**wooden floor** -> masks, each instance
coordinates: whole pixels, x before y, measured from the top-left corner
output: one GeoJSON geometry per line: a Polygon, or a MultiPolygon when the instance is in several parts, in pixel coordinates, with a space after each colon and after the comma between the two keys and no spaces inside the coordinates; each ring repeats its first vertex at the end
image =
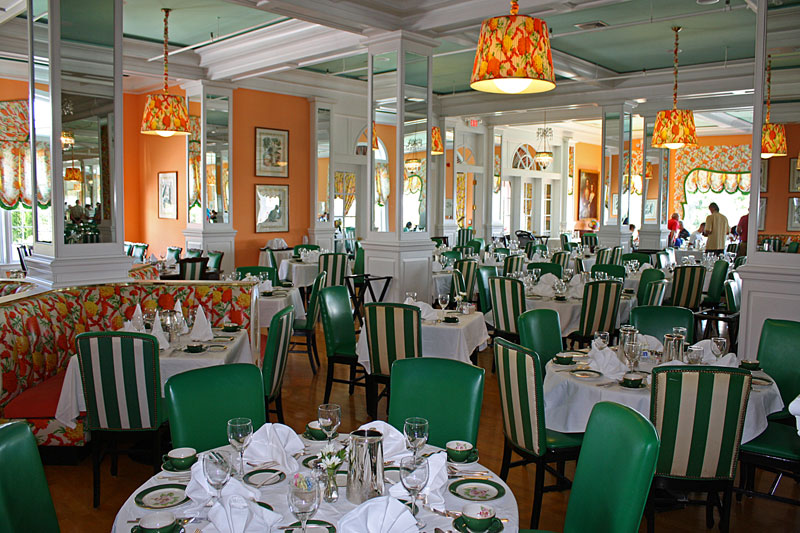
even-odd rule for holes
{"type": "MultiPolygon", "coordinates": [[[[123,456],[120,461],[118,478],[110,477],[108,460],[103,464],[102,495],[101,505],[97,510],[91,507],[91,464],[88,458],[76,466],[46,466],[45,470],[63,532],[109,532],[117,511],[138,486],[150,477],[152,468],[132,461],[123,456]]],[[[313,377],[307,360],[303,355],[292,354],[283,387],[283,400],[287,424],[301,432],[306,423],[316,417],[316,409],[323,399],[325,380],[324,371],[313,377]]],[[[734,500],[731,530],[741,532],[758,531],[800,531],[800,508],[766,500],[745,498],[741,503],[734,500]]],[[[497,472],[500,468],[503,442],[503,434],[497,383],[491,371],[491,352],[487,349],[479,355],[479,363],[487,370],[478,446],[482,464],[497,472]]],[[[658,531],[687,532],[705,530],[705,512],[702,506],[691,506],[680,510],[658,513],[655,524],[658,531]]],[[[341,405],[343,413],[342,431],[351,430],[368,421],[363,390],[357,390],[353,396],[348,396],[346,385],[334,384],[331,401],[341,405]]],[[[518,502],[522,527],[528,527],[532,498],[532,477],[523,467],[511,470],[508,482],[518,502]]],[[[545,494],[540,528],[555,531],[562,530],[569,492],[545,494]]],[[[779,488],[781,495],[800,498],[800,487],[791,480],[783,480],[779,488]]],[[[773,476],[759,473],[758,486],[764,488],[771,483],[773,476]]],[[[385,402],[380,402],[380,417],[386,419],[385,402]]],[[[319,333],[319,348],[324,353],[324,341],[319,333]]],[[[570,477],[575,468],[573,464],[568,466],[570,477]]]]}

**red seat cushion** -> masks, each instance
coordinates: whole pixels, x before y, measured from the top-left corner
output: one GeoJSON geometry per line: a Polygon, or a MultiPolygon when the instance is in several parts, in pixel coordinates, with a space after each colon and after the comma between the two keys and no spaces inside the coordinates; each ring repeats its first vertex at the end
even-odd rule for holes
{"type": "Polygon", "coordinates": [[[66,372],[62,371],[56,375],[26,390],[7,404],[4,410],[4,418],[54,418],[66,372]]]}

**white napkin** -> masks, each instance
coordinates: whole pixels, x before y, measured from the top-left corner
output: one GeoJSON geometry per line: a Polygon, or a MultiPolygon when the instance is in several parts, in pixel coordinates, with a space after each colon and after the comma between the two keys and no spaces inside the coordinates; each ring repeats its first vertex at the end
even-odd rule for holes
{"type": "Polygon", "coordinates": [[[282,515],[269,510],[258,505],[253,501],[237,495],[225,496],[220,501],[216,501],[208,513],[208,518],[220,533],[243,533],[247,531],[271,531],[271,528],[283,519],[282,515]]]}
{"type": "Polygon", "coordinates": [[[441,263],[437,261],[433,261],[432,264],[432,272],[440,272],[443,268],[442,264],[441,263]]]}
{"type": "Polygon", "coordinates": [[[551,283],[543,283],[541,281],[532,287],[531,292],[533,295],[545,297],[552,297],[555,295],[555,291],[551,283]]]}
{"type": "Polygon", "coordinates": [[[551,273],[544,273],[540,278],[538,282],[539,285],[544,284],[551,287],[560,278],[551,273]]]}
{"type": "Polygon", "coordinates": [[[568,284],[571,287],[575,287],[579,286],[583,289],[583,283],[580,275],[574,275],[570,280],[568,284]]]}
{"type": "Polygon", "coordinates": [[[641,265],[640,266],[638,270],[640,272],[642,272],[648,269],[652,268],[652,267],[649,263],[645,263],[641,265]]]}
{"type": "Polygon", "coordinates": [[[193,326],[190,335],[191,340],[196,341],[209,341],[213,339],[213,333],[210,325],[202,307],[198,305],[193,326]]]}
{"type": "Polygon", "coordinates": [[[800,396],[798,396],[790,403],[788,408],[790,413],[791,414],[796,417],[797,421],[796,423],[798,427],[798,433],[800,436],[800,396]]]}
{"type": "Polygon", "coordinates": [[[287,474],[298,470],[299,465],[293,455],[302,452],[304,448],[303,442],[291,428],[282,424],[266,423],[254,432],[251,442],[244,454],[245,461],[258,462],[276,461],[287,474]]]}
{"type": "Polygon", "coordinates": [[[627,371],[627,367],[608,346],[602,350],[598,349],[596,341],[593,341],[591,350],[588,355],[589,367],[594,370],[601,372],[605,376],[610,379],[620,379],[627,371]]]}
{"type": "Polygon", "coordinates": [[[655,337],[650,335],[642,334],[638,334],[638,341],[650,351],[663,351],[663,346],[662,342],[655,337]]]}
{"type": "MultiPolygon", "coordinates": [[[[191,479],[186,489],[186,494],[193,502],[199,506],[205,506],[218,492],[209,485],[203,469],[203,458],[206,453],[198,454],[198,461],[191,468],[191,479]]],[[[222,490],[222,496],[238,496],[250,500],[256,500],[260,495],[259,490],[245,485],[240,481],[231,477],[222,490]]],[[[238,461],[238,457],[232,454],[231,461],[238,461]]]]}
{"type": "MultiPolygon", "coordinates": [[[[428,457],[429,473],[428,481],[423,489],[420,493],[421,497],[426,498],[430,506],[437,509],[444,509],[444,499],[442,492],[448,481],[447,466],[447,457],[446,452],[442,451],[428,457]]],[[[401,483],[395,483],[389,490],[389,494],[397,498],[409,499],[409,494],[401,483]]]]}
{"type": "MultiPolygon", "coordinates": [[[[568,297],[576,299],[582,299],[584,294],[584,284],[579,281],[579,283],[573,286],[570,281],[570,286],[568,290],[568,297]]],[[[578,276],[574,276],[573,280],[579,277],[578,276]]]]}
{"type": "Polygon", "coordinates": [[[133,326],[132,321],[124,321],[123,326],[120,331],[138,333],[139,331],[133,326]]]}
{"type": "Polygon", "coordinates": [[[542,254],[538,251],[534,253],[532,260],[532,262],[546,262],[546,261],[542,254]]]}
{"type": "Polygon", "coordinates": [[[156,312],[153,323],[151,334],[158,340],[159,348],[161,350],[165,350],[170,348],[170,344],[168,338],[163,330],[158,310],[156,312]]]}
{"type": "Polygon", "coordinates": [[[431,305],[427,304],[426,302],[416,301],[410,298],[406,298],[406,299],[403,303],[407,305],[413,305],[419,308],[421,312],[420,315],[421,320],[436,320],[439,318],[439,314],[437,310],[433,309],[431,305]]]}
{"type": "Polygon", "coordinates": [[[183,313],[180,299],[178,299],[174,309],[178,314],[182,321],[181,334],[185,334],[189,332],[189,329],[183,313]]]}
{"type": "Polygon", "coordinates": [[[420,530],[416,527],[416,520],[409,509],[396,499],[389,496],[383,496],[368,500],[349,512],[340,519],[337,525],[337,531],[352,533],[416,533],[420,530]]]}
{"type": "Polygon", "coordinates": [[[406,440],[404,435],[394,427],[383,421],[377,420],[363,425],[358,428],[360,430],[373,429],[383,434],[383,451],[384,461],[398,461],[403,457],[412,455],[406,448],[406,440]]]}
{"type": "Polygon", "coordinates": [[[711,347],[712,343],[711,339],[704,339],[692,345],[703,348],[703,356],[702,363],[708,365],[733,367],[738,366],[739,362],[735,354],[729,353],[719,358],[719,359],[714,355],[711,347]]]}
{"type": "Polygon", "coordinates": [[[273,286],[271,280],[266,280],[259,283],[259,291],[262,292],[269,292],[273,290],[273,286]]]}
{"type": "Polygon", "coordinates": [[[176,258],[170,255],[165,258],[165,265],[170,267],[175,265],[176,263],[176,258]]]}

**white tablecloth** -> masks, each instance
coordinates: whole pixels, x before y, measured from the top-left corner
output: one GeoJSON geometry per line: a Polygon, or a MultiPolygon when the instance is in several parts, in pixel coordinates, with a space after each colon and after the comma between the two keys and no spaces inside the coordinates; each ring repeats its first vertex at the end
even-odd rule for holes
{"type": "MultiPolygon", "coordinates": [[[[161,484],[170,483],[168,479],[159,481],[154,475],[136,490],[126,501],[117,514],[112,531],[118,533],[128,533],[132,526],[128,521],[155,512],[138,507],[134,501],[135,497],[141,490],[161,484]]],[[[504,525],[504,532],[513,533],[519,531],[519,522],[517,502],[510,488],[497,475],[492,474],[491,479],[506,489],[503,497],[486,503],[496,510],[496,517],[509,519],[504,525]]],[[[288,525],[298,521],[289,510],[287,500],[288,478],[275,484],[258,489],[261,495],[259,500],[272,506],[274,511],[284,516],[284,520],[279,522],[278,526],[288,525]]],[[[334,503],[322,503],[312,520],[324,520],[336,526],[340,518],[356,507],[346,497],[346,488],[343,483],[339,488],[339,500],[334,503]]],[[[453,530],[452,519],[435,514],[420,507],[418,518],[426,524],[424,531],[433,531],[436,527],[448,531],[453,530]]],[[[451,494],[445,485],[442,491],[445,509],[460,512],[468,501],[451,494]]],[[[218,533],[213,525],[205,523],[192,523],[185,529],[193,533],[198,530],[204,533],[218,533]]],[[[194,504],[188,503],[169,509],[174,515],[183,517],[194,504]]],[[[310,455],[316,455],[324,443],[308,441],[308,455],[303,455],[301,461],[310,455]]],[[[489,470],[484,466],[477,464],[461,468],[464,470],[489,470]]],[[[436,447],[426,446],[424,453],[438,450],[436,447]]],[[[308,474],[309,470],[302,466],[300,471],[308,474]]],[[[226,446],[221,449],[232,450],[226,446]]],[[[447,482],[448,487],[454,480],[447,482]]],[[[346,470],[347,464],[341,469],[346,470]]],[[[249,533],[253,530],[245,530],[249,533]]]]}
{"type": "MultiPolygon", "coordinates": [[[[638,291],[639,282],[641,278],[641,272],[626,276],[624,283],[624,288],[638,291]]],[[[672,293],[672,280],[671,276],[668,272],[665,279],[668,281],[665,294],[665,298],[669,298],[672,293]]],[[[707,293],[711,276],[711,271],[707,271],[703,283],[703,291],[707,293]]]]}
{"type": "MultiPolygon", "coordinates": [[[[241,330],[235,333],[226,333],[221,330],[214,330],[215,335],[235,337],[232,341],[216,340],[210,341],[204,344],[220,344],[226,346],[225,350],[217,351],[208,351],[197,354],[179,351],[173,348],[161,351],[159,359],[162,393],[167,380],[172,376],[189,370],[225,364],[240,363],[254,363],[247,331],[241,330]]],[[[68,364],[55,416],[56,420],[69,427],[74,427],[76,418],[86,409],[84,394],[81,379],[80,367],[77,356],[72,356],[68,364]]],[[[184,344],[192,342],[186,334],[183,338],[184,344]]]]}
{"type": "MultiPolygon", "coordinates": [[[[543,385],[546,425],[548,429],[566,433],[584,432],[591,412],[595,404],[601,401],[613,401],[630,407],[649,418],[650,414],[650,387],[641,389],[630,389],[617,385],[598,388],[598,384],[610,382],[605,378],[588,381],[575,378],[567,371],[568,367],[557,365],[552,360],[547,364],[545,379],[543,385]]],[[[750,394],[742,436],[742,443],[752,440],[767,428],[767,415],[781,410],[783,405],[778,388],[774,383],[767,387],[754,387],[750,394]]],[[[650,370],[653,366],[642,362],[639,367],[644,370],[650,370]]],[[[754,376],[766,376],[764,372],[753,372],[754,376]]]]}
{"type": "MultiPolygon", "coordinates": [[[[456,360],[471,363],[469,357],[475,349],[484,349],[489,341],[489,337],[483,314],[477,311],[469,315],[458,314],[459,322],[454,324],[442,322],[438,323],[423,321],[421,329],[422,353],[424,357],[436,357],[456,360]]],[[[356,349],[358,361],[369,374],[370,370],[369,352],[367,344],[366,329],[362,329],[362,333],[359,337],[356,349]]]]}
{"type": "Polygon", "coordinates": [[[268,328],[273,316],[290,305],[293,305],[295,310],[295,319],[305,319],[306,313],[298,287],[290,287],[292,288],[275,289],[278,291],[286,291],[286,295],[281,295],[265,296],[259,295],[258,299],[259,303],[259,328],[268,328]]]}
{"type": "Polygon", "coordinates": [[[319,266],[318,262],[308,263],[303,263],[298,260],[285,259],[280,262],[280,266],[278,272],[278,278],[282,280],[284,279],[292,281],[296,287],[307,287],[312,285],[319,271],[319,266]]]}
{"type": "MultiPolygon", "coordinates": [[[[292,259],[293,253],[293,249],[288,249],[286,250],[273,250],[273,254],[278,266],[284,260],[292,259]]],[[[269,256],[268,252],[264,251],[260,251],[259,256],[259,266],[271,266],[269,263],[269,256]]]]}

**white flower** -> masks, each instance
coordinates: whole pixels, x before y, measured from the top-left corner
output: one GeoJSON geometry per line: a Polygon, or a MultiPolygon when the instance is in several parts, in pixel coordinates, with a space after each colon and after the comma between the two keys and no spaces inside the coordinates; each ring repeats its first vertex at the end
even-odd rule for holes
{"type": "Polygon", "coordinates": [[[321,463],[325,468],[326,470],[330,470],[335,469],[342,464],[342,460],[335,456],[328,456],[330,457],[325,457],[321,459],[321,463]]]}

